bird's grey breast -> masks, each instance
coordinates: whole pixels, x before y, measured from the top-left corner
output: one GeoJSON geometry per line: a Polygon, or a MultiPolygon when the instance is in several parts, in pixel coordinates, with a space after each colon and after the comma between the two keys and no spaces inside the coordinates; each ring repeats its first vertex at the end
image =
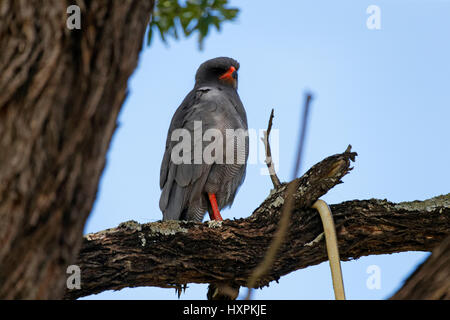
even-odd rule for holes
{"type": "Polygon", "coordinates": [[[216,194],[219,203],[219,207],[222,208],[232,203],[237,189],[242,182],[245,175],[245,169],[248,156],[249,146],[247,119],[244,108],[236,91],[217,88],[204,87],[198,89],[196,94],[200,103],[196,104],[196,108],[205,108],[209,110],[214,110],[212,113],[204,114],[204,118],[207,122],[203,124],[203,128],[214,129],[218,129],[222,133],[223,141],[222,161],[215,163],[212,167],[205,185],[205,192],[216,194]],[[214,105],[213,109],[210,105],[214,105]]]}
{"type": "Polygon", "coordinates": [[[202,87],[196,90],[196,97],[199,101],[194,108],[205,108],[207,105],[207,113],[212,112],[211,114],[205,115],[205,118],[210,118],[213,123],[215,124],[217,129],[248,129],[247,120],[245,110],[239,97],[236,92],[232,92],[220,88],[210,87],[202,87]]]}

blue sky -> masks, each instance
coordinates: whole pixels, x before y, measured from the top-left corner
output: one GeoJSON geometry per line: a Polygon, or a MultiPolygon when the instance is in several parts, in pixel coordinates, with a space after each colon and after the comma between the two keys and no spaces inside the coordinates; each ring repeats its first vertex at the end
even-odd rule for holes
{"type": "MultiPolygon", "coordinates": [[[[145,47],[141,55],[139,66],[129,82],[129,96],[120,115],[118,129],[114,136],[94,209],[84,232],[94,232],[113,227],[124,221],[135,220],[142,223],[160,220],[159,199],[159,171],[168,127],[173,114],[186,94],[193,88],[195,70],[205,60],[219,56],[230,56],[241,62],[239,92],[247,111],[250,129],[265,129],[271,109],[275,108],[274,128],[279,129],[280,141],[279,178],[287,181],[291,175],[304,90],[311,90],[314,94],[303,166],[303,172],[327,156],[344,151],[349,143],[359,155],[353,171],[336,187],[322,198],[331,204],[354,199],[384,198],[396,202],[428,198],[449,192],[450,86],[450,41],[450,1],[291,1],[276,2],[270,1],[231,1],[242,10],[238,22],[225,24],[221,33],[213,32],[206,40],[204,51],[198,51],[196,38],[172,42],[167,46],[156,39],[150,48],[145,47]],[[368,30],[366,8],[377,4],[381,10],[381,30],[368,30]]],[[[355,261],[342,263],[347,299],[384,299],[390,296],[426,257],[428,253],[409,252],[398,254],[364,257],[355,261]],[[370,265],[377,265],[381,271],[381,289],[369,290],[365,284],[369,276],[366,272],[370,265]]],[[[254,294],[254,299],[334,299],[328,263],[323,264],[294,272],[254,294]]],[[[247,217],[267,196],[272,186],[269,178],[260,174],[263,163],[248,166],[246,179],[237,196],[233,207],[223,212],[223,218],[247,217]]],[[[137,288],[99,294],[87,299],[176,299],[175,290],[154,288],[137,288]]],[[[180,299],[206,299],[206,285],[192,285],[180,299]]],[[[241,289],[241,297],[247,290],[241,289]]]]}

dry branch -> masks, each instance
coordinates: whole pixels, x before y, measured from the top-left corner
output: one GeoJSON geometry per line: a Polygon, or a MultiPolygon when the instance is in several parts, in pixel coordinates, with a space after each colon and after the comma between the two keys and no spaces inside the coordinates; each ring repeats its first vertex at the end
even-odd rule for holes
{"type": "Polygon", "coordinates": [[[266,159],[265,161],[267,165],[270,175],[270,177],[275,188],[281,187],[281,183],[276,173],[274,164],[273,162],[271,148],[269,140],[272,128],[274,116],[274,109],[272,109],[269,121],[267,130],[265,131],[264,132],[264,136],[262,140],[265,146],[266,159]]]}
{"type": "MultiPolygon", "coordinates": [[[[149,286],[168,287],[190,283],[230,283],[245,287],[249,275],[262,259],[277,227],[286,188],[286,184],[272,193],[249,218],[234,220],[226,220],[221,223],[159,222],[140,225],[132,222],[122,224],[117,228],[85,236],[78,263],[82,272],[82,289],[66,292],[66,298],[72,299],[109,290],[117,290],[127,287],[149,286]]],[[[336,225],[342,260],[355,259],[365,255],[390,253],[414,250],[428,251],[441,242],[450,232],[450,194],[422,202],[394,204],[384,200],[353,201],[331,206],[336,225]]],[[[255,286],[260,287],[293,271],[320,263],[327,260],[324,240],[315,241],[323,231],[319,216],[314,209],[303,209],[308,207],[335,185],[341,182],[341,178],[350,170],[350,159],[354,158],[354,153],[347,152],[326,159],[309,170],[299,181],[292,221],[288,235],[270,271],[255,286]]]]}

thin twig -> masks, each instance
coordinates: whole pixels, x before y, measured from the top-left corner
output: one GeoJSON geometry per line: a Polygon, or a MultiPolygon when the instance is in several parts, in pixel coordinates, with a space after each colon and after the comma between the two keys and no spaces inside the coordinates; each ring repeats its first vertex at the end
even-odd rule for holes
{"type": "Polygon", "coordinates": [[[265,161],[267,165],[269,171],[270,177],[273,183],[275,189],[279,188],[281,185],[281,183],[276,173],[274,163],[273,164],[271,149],[269,140],[271,131],[272,129],[274,114],[274,109],[272,109],[268,125],[268,129],[264,132],[264,138],[262,138],[262,140],[265,146],[266,155],[266,159],[265,161]]]}
{"type": "Polygon", "coordinates": [[[292,173],[293,178],[297,177],[301,167],[301,162],[303,159],[302,155],[304,148],[305,143],[308,124],[309,116],[310,105],[313,98],[312,94],[310,93],[306,93],[303,118],[302,120],[302,124],[300,128],[300,142],[298,146],[296,160],[294,168],[293,175],[292,173]]]}

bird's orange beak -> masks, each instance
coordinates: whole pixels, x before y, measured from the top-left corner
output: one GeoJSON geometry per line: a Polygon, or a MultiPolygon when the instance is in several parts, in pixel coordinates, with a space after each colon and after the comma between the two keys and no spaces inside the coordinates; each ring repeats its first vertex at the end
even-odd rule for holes
{"type": "Polygon", "coordinates": [[[233,66],[231,66],[226,73],[219,77],[220,80],[224,80],[228,82],[232,82],[236,81],[237,77],[237,71],[235,67],[233,66]]]}

